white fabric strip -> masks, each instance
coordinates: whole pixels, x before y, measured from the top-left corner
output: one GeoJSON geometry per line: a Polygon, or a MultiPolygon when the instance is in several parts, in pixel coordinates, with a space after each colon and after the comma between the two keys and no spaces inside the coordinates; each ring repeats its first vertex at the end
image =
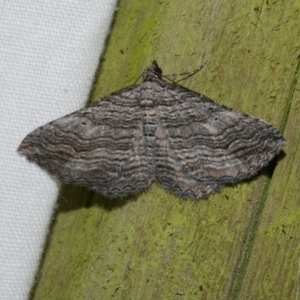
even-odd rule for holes
{"type": "Polygon", "coordinates": [[[80,108],[86,103],[100,55],[104,48],[104,43],[109,32],[112,19],[116,6],[116,0],[65,1],[28,1],[0,1],[0,171],[0,206],[0,299],[27,299],[32,286],[42,252],[53,210],[57,200],[58,186],[47,174],[34,164],[28,162],[16,152],[19,143],[30,131],[43,124],[80,108]]]}

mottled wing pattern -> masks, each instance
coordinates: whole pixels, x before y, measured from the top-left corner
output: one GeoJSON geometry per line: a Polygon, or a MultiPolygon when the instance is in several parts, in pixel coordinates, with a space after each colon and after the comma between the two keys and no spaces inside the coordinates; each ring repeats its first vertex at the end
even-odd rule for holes
{"type": "Polygon", "coordinates": [[[199,198],[219,189],[225,184],[238,182],[254,175],[274,157],[285,144],[284,138],[273,126],[259,119],[238,112],[216,103],[204,96],[175,84],[166,82],[161,79],[162,71],[155,60],[147,70],[145,78],[141,84],[128,87],[103,98],[94,104],[42,126],[35,130],[24,139],[18,149],[20,153],[26,155],[28,159],[35,162],[63,181],[89,187],[111,198],[135,194],[148,187],[155,179],[164,187],[183,197],[199,198]]]}
{"type": "Polygon", "coordinates": [[[204,96],[177,85],[161,81],[160,84],[164,92],[157,109],[159,117],[157,164],[157,180],[164,187],[184,197],[199,198],[219,189],[225,184],[235,183],[254,175],[274,157],[284,145],[285,141],[280,133],[271,125],[254,117],[238,112],[216,103],[204,96]]]}
{"type": "Polygon", "coordinates": [[[131,86],[101,99],[93,104],[38,128],[31,133],[24,139],[19,147],[18,151],[26,156],[30,160],[35,162],[64,182],[82,185],[98,191],[109,197],[122,197],[130,194],[134,194],[149,186],[153,180],[147,172],[141,127],[141,113],[136,102],[133,98],[135,86],[131,86]]]}

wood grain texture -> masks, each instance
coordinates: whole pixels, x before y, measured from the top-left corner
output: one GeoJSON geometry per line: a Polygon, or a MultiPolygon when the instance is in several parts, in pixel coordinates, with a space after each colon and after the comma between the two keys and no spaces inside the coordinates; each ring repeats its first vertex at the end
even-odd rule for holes
{"type": "Polygon", "coordinates": [[[108,202],[100,196],[82,188],[67,186],[63,188],[33,295],[34,299],[297,299],[300,244],[299,204],[300,200],[299,157],[300,122],[299,111],[299,65],[299,3],[247,1],[241,5],[241,1],[153,1],[149,3],[121,1],[91,98],[95,100],[133,83],[154,58],[164,67],[164,73],[192,70],[206,60],[210,61],[202,71],[182,84],[192,90],[203,93],[219,103],[258,117],[272,124],[283,132],[287,142],[284,156],[279,160],[272,177],[268,168],[252,180],[232,187],[228,187],[202,201],[189,201],[178,198],[155,185],[139,196],[122,201],[108,202]]]}

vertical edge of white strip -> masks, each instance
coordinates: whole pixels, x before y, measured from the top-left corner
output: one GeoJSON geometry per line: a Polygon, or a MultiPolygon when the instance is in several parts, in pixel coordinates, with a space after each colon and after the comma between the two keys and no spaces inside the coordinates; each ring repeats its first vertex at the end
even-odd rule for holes
{"type": "Polygon", "coordinates": [[[54,208],[57,200],[58,186],[46,173],[17,154],[16,149],[21,141],[30,131],[43,124],[78,109],[83,106],[87,100],[99,59],[104,47],[116,6],[117,0],[65,1],[1,1],[0,8],[1,15],[0,22],[1,33],[0,38],[0,109],[1,113],[0,124],[0,176],[1,188],[0,205],[0,291],[1,299],[17,300],[28,298],[40,260],[54,208]]]}

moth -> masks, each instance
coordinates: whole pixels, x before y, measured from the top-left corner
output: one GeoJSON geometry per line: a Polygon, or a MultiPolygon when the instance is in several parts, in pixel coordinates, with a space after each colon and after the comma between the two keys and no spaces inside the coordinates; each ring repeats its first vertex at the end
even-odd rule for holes
{"type": "Polygon", "coordinates": [[[285,145],[285,140],[279,131],[266,122],[216,103],[207,97],[176,84],[165,81],[162,77],[162,71],[155,60],[146,71],[145,77],[142,83],[129,86],[113,93],[79,110],[51,122],[36,129],[24,138],[18,149],[19,153],[26,156],[29,161],[33,161],[63,182],[85,186],[100,193],[109,198],[123,197],[136,194],[149,187],[155,181],[168,190],[182,197],[200,198],[220,189],[226,184],[234,184],[257,174],[259,170],[268,164],[285,145]]]}

